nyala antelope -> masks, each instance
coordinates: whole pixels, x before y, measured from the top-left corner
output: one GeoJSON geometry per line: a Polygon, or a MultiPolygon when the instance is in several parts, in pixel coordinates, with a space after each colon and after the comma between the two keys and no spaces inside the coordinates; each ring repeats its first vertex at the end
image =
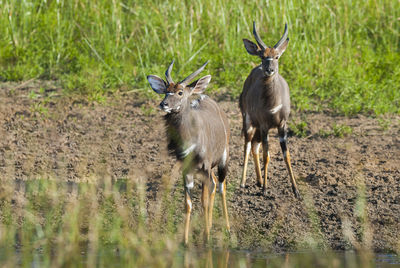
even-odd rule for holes
{"type": "Polygon", "coordinates": [[[277,128],[281,147],[283,155],[289,174],[293,191],[296,197],[300,196],[292,169],[290,160],[290,156],[287,146],[287,122],[290,112],[290,103],[289,88],[287,83],[283,77],[278,73],[278,60],[284,52],[288,45],[289,40],[288,35],[287,24],[286,23],[284,33],[280,40],[272,47],[266,46],[257,33],[255,22],[253,22],[253,34],[258,45],[247,39],[243,39],[244,45],[247,51],[251,55],[258,56],[261,60],[261,64],[253,69],[245,81],[242,92],[240,96],[239,104],[242,115],[243,122],[242,133],[244,136],[244,164],[241,183],[241,187],[245,187],[246,179],[246,173],[250,149],[252,152],[259,186],[263,186],[264,195],[266,194],[267,186],[267,170],[270,157],[268,149],[268,133],[271,128],[277,128]],[[262,177],[259,160],[259,149],[261,143],[263,147],[264,181],[262,177]]]}
{"type": "Polygon", "coordinates": [[[192,83],[191,82],[206,66],[208,61],[196,71],[178,83],[173,82],[170,74],[173,66],[174,60],[165,72],[166,81],[154,75],[146,76],[153,90],[159,94],[165,94],[164,100],[160,104],[160,108],[167,113],[164,117],[169,150],[177,159],[183,163],[182,169],[185,186],[185,199],[186,215],[184,235],[184,244],[188,243],[189,226],[192,207],[191,191],[194,186],[194,173],[201,174],[202,192],[202,203],[205,220],[205,236],[208,241],[212,220],[212,213],[217,181],[219,185],[219,191],[222,195],[223,211],[228,232],[230,228],[227,211],[226,196],[226,178],[229,159],[229,140],[230,130],[228,120],[225,114],[213,100],[207,96],[202,94],[211,80],[211,75],[205,76],[192,83]],[[215,166],[218,171],[218,180],[212,171],[215,166]],[[191,95],[198,95],[195,99],[190,99],[191,95]]]}

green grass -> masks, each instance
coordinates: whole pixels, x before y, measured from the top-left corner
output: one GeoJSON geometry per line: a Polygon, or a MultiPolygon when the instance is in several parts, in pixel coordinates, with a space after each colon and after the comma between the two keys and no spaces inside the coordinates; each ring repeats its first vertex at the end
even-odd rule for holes
{"type": "Polygon", "coordinates": [[[330,129],[320,129],[318,133],[318,136],[325,138],[332,136],[339,137],[337,138],[342,138],[346,136],[350,135],[353,133],[353,129],[349,126],[341,124],[336,124],[334,123],[331,127],[330,129]]]}
{"type": "MultiPolygon", "coordinates": [[[[12,267],[19,264],[26,266],[36,265],[49,267],[70,266],[112,266],[123,263],[130,266],[140,267],[144,265],[158,267],[173,263],[173,253],[177,252],[180,247],[179,240],[175,237],[177,232],[175,226],[159,226],[162,219],[158,218],[161,214],[156,214],[151,217],[147,215],[144,197],[143,185],[139,183],[132,183],[122,180],[112,185],[110,181],[102,180],[95,184],[82,183],[78,184],[59,183],[49,180],[34,180],[30,181],[3,182],[0,191],[0,250],[0,264],[12,267]],[[152,256],[163,253],[167,255],[162,258],[152,256]],[[154,224],[148,225],[150,217],[154,224]]],[[[168,212],[162,215],[169,216],[168,212]]]]}
{"type": "Polygon", "coordinates": [[[290,122],[289,125],[290,130],[293,131],[293,134],[299,137],[305,138],[306,137],[309,135],[310,131],[309,131],[307,122],[304,120],[300,120],[300,122],[290,122]]]}
{"type": "Polygon", "coordinates": [[[87,94],[90,100],[103,100],[102,95],[119,90],[136,90],[144,92],[149,96],[154,96],[147,84],[146,75],[155,74],[162,76],[168,64],[173,59],[177,60],[172,75],[177,81],[210,59],[210,63],[204,72],[213,75],[210,93],[224,87],[236,98],[240,92],[246,76],[260,60],[247,54],[242,43],[242,38],[252,38],[252,20],[257,22],[260,35],[267,44],[273,45],[282,34],[285,21],[289,26],[290,45],[281,60],[281,72],[290,85],[292,102],[297,110],[326,110],[343,114],[367,113],[371,114],[400,113],[400,32],[400,2],[391,0],[365,1],[358,0],[308,1],[303,0],[263,1],[208,0],[200,1],[123,1],[87,0],[27,1],[5,0],[0,11],[0,79],[4,81],[16,81],[34,78],[58,80],[66,92],[87,94]]]}
{"type": "MultiPolygon", "coordinates": [[[[169,179],[165,178],[157,193],[158,202],[149,205],[146,194],[146,186],[138,177],[136,181],[124,179],[113,182],[109,179],[103,178],[94,183],[72,183],[41,179],[25,181],[2,181],[0,188],[0,265],[6,267],[22,266],[67,267],[102,267],[119,266],[142,267],[181,267],[189,263],[191,267],[203,267],[207,264],[214,263],[221,267],[225,267],[229,259],[229,267],[241,267],[250,261],[253,267],[263,267],[267,264],[272,267],[310,267],[314,266],[353,267],[374,267],[375,255],[370,251],[372,234],[369,225],[366,208],[365,189],[360,186],[359,195],[355,207],[357,218],[360,222],[362,239],[359,241],[351,229],[351,223],[348,223],[350,229],[345,234],[358,251],[337,253],[330,251],[321,233],[318,216],[315,210],[311,196],[307,196],[306,203],[311,228],[304,241],[299,244],[301,252],[283,254],[260,252],[265,248],[259,248],[254,251],[243,250],[240,246],[234,246],[221,230],[213,231],[213,244],[205,245],[202,237],[203,223],[197,212],[193,213],[189,246],[185,247],[181,244],[183,223],[182,215],[183,207],[182,196],[173,194],[174,188],[169,179]]],[[[272,244],[276,234],[272,230],[266,239],[272,244]]],[[[217,220],[214,224],[214,229],[220,229],[217,220]]],[[[256,239],[250,235],[248,239],[256,239]]],[[[275,228],[280,228],[278,222],[275,228]]]]}

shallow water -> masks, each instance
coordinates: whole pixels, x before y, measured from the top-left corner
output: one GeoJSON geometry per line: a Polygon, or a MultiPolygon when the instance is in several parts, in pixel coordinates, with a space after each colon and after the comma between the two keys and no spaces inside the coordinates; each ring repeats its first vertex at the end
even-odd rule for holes
{"type": "Polygon", "coordinates": [[[258,252],[227,250],[206,250],[204,251],[185,251],[182,255],[178,256],[176,262],[172,267],[177,267],[181,266],[188,267],[195,267],[199,266],[204,267],[400,267],[400,256],[393,254],[373,254],[369,255],[365,253],[357,253],[353,251],[319,252],[294,252],[278,254],[258,252]]]}
{"type": "MultiPolygon", "coordinates": [[[[91,266],[110,267],[142,266],[149,267],[217,267],[221,268],[230,267],[238,267],[242,268],[253,267],[358,267],[400,267],[400,256],[395,254],[383,253],[374,254],[362,253],[357,253],[354,251],[338,251],[318,252],[312,251],[281,253],[271,253],[251,251],[244,251],[228,249],[188,249],[180,250],[172,256],[168,253],[155,256],[151,256],[151,259],[145,258],[133,252],[121,252],[117,250],[109,248],[108,250],[97,255],[94,262],[90,262],[88,255],[84,252],[65,262],[65,260],[60,263],[69,266],[82,267],[91,266]]],[[[17,260],[16,264],[24,266],[39,267],[48,265],[53,262],[45,259],[41,252],[34,253],[30,261],[25,259],[19,250],[15,250],[17,260]]],[[[7,263],[7,258],[0,251],[0,259],[3,264],[7,263]]]]}

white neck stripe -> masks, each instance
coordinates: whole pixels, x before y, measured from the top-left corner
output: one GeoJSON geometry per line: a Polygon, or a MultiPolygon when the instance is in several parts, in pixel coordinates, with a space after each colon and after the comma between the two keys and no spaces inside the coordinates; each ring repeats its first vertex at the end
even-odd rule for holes
{"type": "Polygon", "coordinates": [[[194,144],[193,144],[181,153],[182,157],[186,157],[188,155],[195,149],[196,145],[194,144]]]}
{"type": "Polygon", "coordinates": [[[278,112],[282,107],[282,104],[280,104],[269,111],[273,114],[274,114],[278,112]]]}

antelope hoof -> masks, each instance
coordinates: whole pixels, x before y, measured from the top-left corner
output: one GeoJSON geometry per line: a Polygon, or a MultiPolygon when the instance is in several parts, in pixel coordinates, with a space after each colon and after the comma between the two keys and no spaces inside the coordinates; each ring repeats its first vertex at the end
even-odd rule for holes
{"type": "Polygon", "coordinates": [[[257,184],[255,184],[259,187],[263,187],[263,184],[258,181],[257,180],[257,184]]]}
{"type": "Polygon", "coordinates": [[[263,189],[263,195],[266,196],[267,196],[267,187],[264,186],[263,189]]]}
{"type": "Polygon", "coordinates": [[[230,239],[231,237],[231,233],[230,229],[225,229],[226,234],[230,239]]]}
{"type": "Polygon", "coordinates": [[[297,190],[299,189],[293,188],[293,190],[294,194],[297,199],[301,199],[301,196],[299,191],[297,190]]]}
{"type": "Polygon", "coordinates": [[[241,189],[242,188],[245,188],[245,184],[240,184],[241,189]]]}

